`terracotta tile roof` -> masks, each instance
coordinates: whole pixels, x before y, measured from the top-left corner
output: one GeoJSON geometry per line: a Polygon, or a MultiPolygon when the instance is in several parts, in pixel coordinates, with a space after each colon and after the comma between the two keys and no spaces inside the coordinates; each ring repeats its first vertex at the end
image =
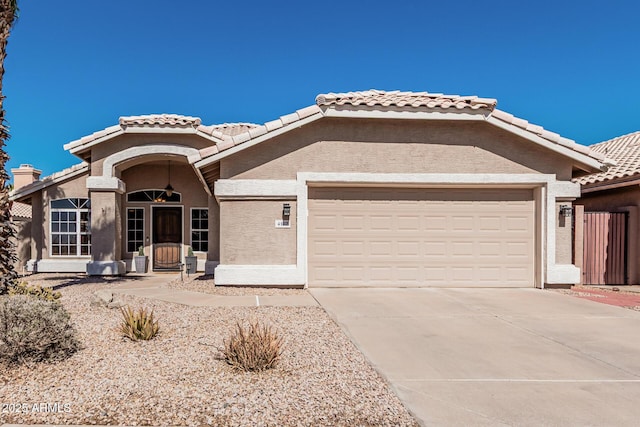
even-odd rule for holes
{"type": "Polygon", "coordinates": [[[124,117],[120,118],[119,125],[113,126],[65,145],[65,148],[76,154],[95,144],[123,133],[130,127],[148,128],[151,133],[154,128],[176,128],[177,132],[192,131],[211,140],[211,145],[200,150],[200,165],[204,164],[204,159],[243,144],[250,145],[336,112],[350,114],[367,114],[380,112],[384,114],[429,114],[433,113],[454,114],[466,114],[504,128],[565,154],[572,155],[567,149],[592,159],[586,161],[592,169],[597,163],[606,161],[605,156],[548,130],[496,109],[497,100],[472,96],[446,95],[437,93],[370,90],[368,91],[319,94],[315,104],[261,125],[246,123],[226,123],[217,125],[203,126],[199,118],[169,114],[124,117]]]}
{"type": "Polygon", "coordinates": [[[173,114],[154,114],[150,115],[134,116],[124,117],[120,117],[119,124],[121,127],[134,126],[143,126],[174,127],[191,127],[196,128],[201,125],[201,119],[197,117],[185,116],[173,114]]]}
{"type": "Polygon", "coordinates": [[[171,129],[191,131],[199,133],[203,136],[212,137],[215,144],[215,139],[223,139],[224,133],[219,129],[213,129],[207,126],[202,126],[200,118],[173,114],[153,114],[149,115],[120,117],[118,125],[111,126],[71,142],[64,145],[65,149],[75,153],[79,150],[86,150],[88,146],[98,143],[98,140],[105,138],[107,139],[115,137],[126,132],[128,128],[159,129],[171,129]]]}
{"type": "Polygon", "coordinates": [[[305,108],[275,120],[234,135],[232,139],[227,138],[213,146],[202,149],[200,153],[202,159],[219,153],[241,144],[254,140],[272,132],[279,131],[284,128],[295,128],[300,121],[311,116],[323,117],[328,109],[343,105],[360,106],[370,109],[381,110],[391,107],[396,110],[418,109],[432,111],[446,110],[454,112],[461,110],[474,110],[483,114],[486,120],[501,124],[507,127],[514,127],[523,131],[525,135],[541,138],[555,145],[566,148],[601,162],[608,161],[603,154],[589,150],[588,148],[562,136],[495,108],[497,103],[496,99],[482,98],[475,96],[466,96],[435,94],[424,92],[409,92],[370,90],[357,92],[320,94],[316,98],[316,105],[305,108]]]}
{"type": "Polygon", "coordinates": [[[491,113],[491,117],[500,121],[517,127],[551,142],[588,156],[602,162],[608,163],[610,159],[602,153],[596,152],[585,146],[577,143],[570,139],[563,137],[556,133],[549,131],[538,125],[532,124],[525,120],[516,117],[503,111],[496,109],[491,113]]]}
{"type": "Polygon", "coordinates": [[[12,217],[23,218],[28,218],[28,219],[32,218],[32,207],[31,205],[19,202],[12,202],[10,213],[12,217]]]}
{"type": "Polygon", "coordinates": [[[207,126],[199,126],[198,130],[205,133],[209,135],[217,134],[221,140],[225,138],[225,137],[234,136],[248,131],[249,130],[259,126],[259,125],[251,123],[225,123],[221,124],[207,126]]]}
{"type": "Polygon", "coordinates": [[[82,145],[110,135],[122,133],[122,129],[120,125],[115,125],[93,133],[76,140],[64,145],[64,149],[70,149],[74,147],[82,145]]]}
{"type": "Polygon", "coordinates": [[[584,176],[574,180],[583,185],[593,184],[611,180],[621,179],[638,175],[640,175],[640,131],[635,132],[592,145],[588,147],[591,150],[613,160],[616,165],[610,167],[607,171],[584,176]]]}
{"type": "Polygon", "coordinates": [[[318,106],[314,105],[296,111],[296,112],[283,116],[275,120],[266,123],[262,125],[256,125],[241,133],[238,133],[230,137],[226,134],[223,141],[219,142],[212,146],[199,150],[202,158],[213,155],[262,136],[291,126],[298,126],[299,122],[312,116],[322,117],[322,111],[318,106]]]}
{"type": "Polygon", "coordinates": [[[383,91],[374,89],[366,91],[341,93],[335,93],[321,94],[316,97],[316,103],[318,106],[341,105],[363,106],[374,107],[407,107],[418,108],[423,107],[431,109],[433,108],[446,109],[452,108],[459,109],[483,109],[494,110],[498,100],[471,96],[447,95],[437,93],[419,92],[383,91]]]}

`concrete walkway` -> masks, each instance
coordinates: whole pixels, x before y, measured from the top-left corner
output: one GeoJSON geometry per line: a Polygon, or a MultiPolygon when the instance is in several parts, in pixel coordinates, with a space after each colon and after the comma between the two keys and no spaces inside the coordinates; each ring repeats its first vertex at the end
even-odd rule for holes
{"type": "Polygon", "coordinates": [[[249,295],[229,296],[174,289],[168,287],[169,282],[180,279],[180,275],[167,274],[153,275],[146,275],[134,276],[139,280],[134,280],[120,284],[106,291],[118,295],[131,295],[168,302],[191,306],[229,307],[238,306],[316,306],[319,304],[312,295],[307,292],[297,295],[273,295],[267,296],[249,295]]]}

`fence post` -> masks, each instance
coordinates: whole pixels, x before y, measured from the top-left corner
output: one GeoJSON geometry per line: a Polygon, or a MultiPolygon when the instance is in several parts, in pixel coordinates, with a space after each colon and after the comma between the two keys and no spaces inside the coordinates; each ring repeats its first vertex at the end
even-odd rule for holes
{"type": "Polygon", "coordinates": [[[574,205],[574,212],[573,243],[574,251],[573,255],[574,259],[574,265],[580,269],[580,285],[584,283],[584,209],[584,205],[574,205]]]}

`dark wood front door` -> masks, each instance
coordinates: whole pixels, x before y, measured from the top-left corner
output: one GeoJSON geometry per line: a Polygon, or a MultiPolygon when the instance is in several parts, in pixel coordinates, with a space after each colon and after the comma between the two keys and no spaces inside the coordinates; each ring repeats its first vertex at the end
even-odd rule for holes
{"type": "Polygon", "coordinates": [[[182,235],[182,209],[179,207],[153,207],[153,270],[178,270],[180,267],[182,235]]]}

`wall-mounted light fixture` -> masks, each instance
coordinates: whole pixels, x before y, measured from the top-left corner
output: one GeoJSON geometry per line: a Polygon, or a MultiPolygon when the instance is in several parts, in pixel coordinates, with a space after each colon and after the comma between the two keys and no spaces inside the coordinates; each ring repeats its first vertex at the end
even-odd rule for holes
{"type": "Polygon", "coordinates": [[[560,208],[560,215],[566,218],[568,218],[572,216],[573,212],[573,208],[569,205],[561,205],[560,208]]]}
{"type": "Polygon", "coordinates": [[[283,217],[289,217],[290,215],[291,209],[291,205],[288,203],[284,203],[283,206],[283,211],[282,213],[283,217]]]}

